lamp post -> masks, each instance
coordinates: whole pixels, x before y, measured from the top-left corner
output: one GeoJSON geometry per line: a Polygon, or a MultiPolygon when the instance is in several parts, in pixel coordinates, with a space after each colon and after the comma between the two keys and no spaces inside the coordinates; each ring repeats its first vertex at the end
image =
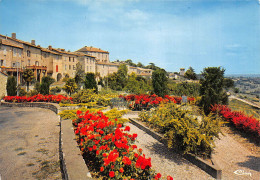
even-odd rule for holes
{"type": "Polygon", "coordinates": [[[17,72],[17,97],[19,92],[18,87],[18,68],[19,62],[16,62],[17,72]]]}

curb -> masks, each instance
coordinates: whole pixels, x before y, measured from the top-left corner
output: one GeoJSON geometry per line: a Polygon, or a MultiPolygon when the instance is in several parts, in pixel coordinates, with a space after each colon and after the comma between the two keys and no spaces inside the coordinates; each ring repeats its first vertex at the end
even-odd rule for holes
{"type": "MultiPolygon", "coordinates": [[[[83,159],[79,149],[76,140],[75,142],[75,137],[73,127],[71,121],[72,120],[63,120],[58,114],[58,116],[60,120],[59,147],[59,155],[62,177],[62,179],[67,180],[90,180],[92,179],[89,171],[83,159]]],[[[51,110],[57,114],[60,112],[60,106],[56,103],[34,102],[13,103],[5,102],[1,102],[0,106],[9,107],[37,107],[51,110]]]]}
{"type": "MultiPolygon", "coordinates": [[[[201,158],[194,155],[190,153],[188,153],[183,156],[183,157],[206,172],[207,173],[218,180],[220,180],[222,176],[222,171],[216,163],[212,162],[212,164],[208,162],[207,162],[201,158]]],[[[130,122],[131,123],[140,129],[144,131],[155,139],[167,146],[167,143],[165,139],[163,139],[163,136],[153,131],[146,127],[141,123],[131,118],[129,118],[130,122]]]]}

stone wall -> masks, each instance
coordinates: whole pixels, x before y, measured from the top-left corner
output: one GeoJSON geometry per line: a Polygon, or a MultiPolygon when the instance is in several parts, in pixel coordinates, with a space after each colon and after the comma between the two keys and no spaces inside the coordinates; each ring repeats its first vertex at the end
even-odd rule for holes
{"type": "Polygon", "coordinates": [[[0,72],[0,100],[2,96],[6,96],[7,94],[6,88],[7,80],[7,75],[4,74],[0,72]]]}

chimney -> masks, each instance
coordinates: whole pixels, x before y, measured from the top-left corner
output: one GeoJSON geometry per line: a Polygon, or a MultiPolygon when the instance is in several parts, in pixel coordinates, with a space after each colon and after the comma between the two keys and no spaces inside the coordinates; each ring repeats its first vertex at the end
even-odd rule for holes
{"type": "Polygon", "coordinates": [[[16,33],[12,33],[12,38],[15,39],[16,39],[16,33]]]}
{"type": "Polygon", "coordinates": [[[52,46],[50,44],[48,48],[50,50],[52,50],[52,46]]]}
{"type": "Polygon", "coordinates": [[[31,44],[34,45],[35,45],[35,40],[31,40],[31,44]]]}

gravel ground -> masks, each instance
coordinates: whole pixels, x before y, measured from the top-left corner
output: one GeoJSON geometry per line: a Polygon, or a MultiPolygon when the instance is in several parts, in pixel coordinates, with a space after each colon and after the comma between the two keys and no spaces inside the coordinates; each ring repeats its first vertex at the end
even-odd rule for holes
{"type": "MultiPolygon", "coordinates": [[[[215,152],[214,150],[213,158],[222,170],[222,180],[260,180],[260,158],[259,153],[250,152],[249,150],[240,143],[235,140],[232,136],[225,132],[224,136],[220,134],[220,138],[215,141],[216,145],[215,152]]],[[[192,164],[188,161],[181,157],[177,154],[168,150],[164,145],[153,138],[149,135],[132,124],[128,123],[131,129],[130,133],[138,133],[137,146],[143,149],[144,154],[152,159],[152,166],[156,171],[161,173],[164,176],[171,175],[175,180],[182,179],[214,179],[209,175],[205,172],[192,164]]],[[[137,112],[133,112],[133,113],[125,115],[124,118],[138,118],[137,112]]]]}
{"type": "MultiPolygon", "coordinates": [[[[202,170],[177,154],[173,152],[168,150],[164,145],[146,133],[130,123],[125,124],[129,126],[130,126],[130,133],[137,133],[138,135],[137,139],[136,144],[138,147],[143,149],[143,153],[147,156],[145,157],[151,157],[152,161],[152,168],[157,171],[155,172],[159,172],[163,175],[161,176],[167,177],[168,175],[172,176],[175,180],[204,180],[215,179],[202,170]]],[[[138,116],[135,114],[129,114],[124,116],[124,118],[134,118],[138,116]]]]}
{"type": "Polygon", "coordinates": [[[57,115],[52,111],[40,108],[15,108],[1,107],[0,105],[0,180],[9,180],[40,179],[62,179],[61,175],[59,159],[59,120],[57,115]]]}
{"type": "Polygon", "coordinates": [[[260,180],[260,157],[259,153],[255,153],[251,152],[245,147],[240,143],[235,140],[232,136],[226,133],[224,135],[220,135],[220,140],[218,139],[215,141],[216,145],[215,151],[212,157],[214,158],[216,162],[222,169],[222,179],[225,180],[233,179],[240,180],[260,180]]]}

